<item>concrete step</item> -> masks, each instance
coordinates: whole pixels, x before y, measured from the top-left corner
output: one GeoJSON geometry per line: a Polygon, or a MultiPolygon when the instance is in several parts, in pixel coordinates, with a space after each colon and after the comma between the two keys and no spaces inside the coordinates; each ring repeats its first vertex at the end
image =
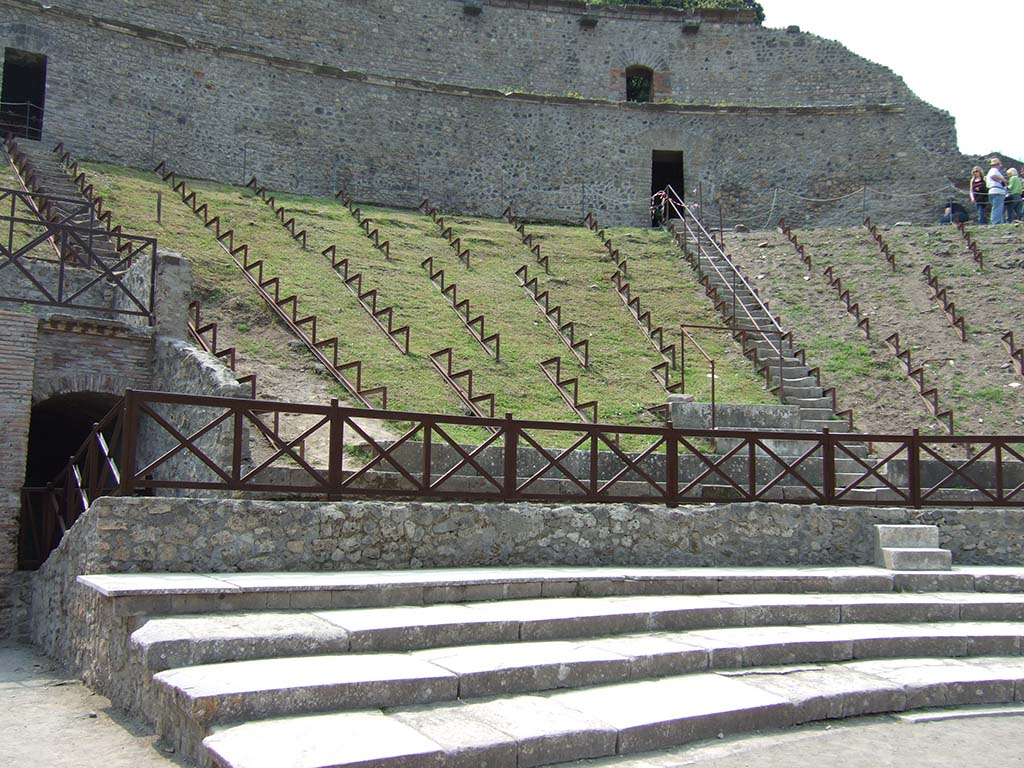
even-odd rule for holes
{"type": "MultiPolygon", "coordinates": [[[[749,595],[574,598],[424,606],[308,612],[260,612],[161,617],[150,619],[130,636],[132,651],[144,667],[154,672],[176,667],[235,660],[267,658],[286,653],[300,655],[349,652],[384,652],[471,644],[595,637],[649,630],[663,632],[713,628],[858,622],[973,620],[1024,620],[1024,596],[975,594],[950,602],[949,594],[881,593],[870,595],[749,595]]],[[[968,582],[962,575],[951,574],[937,583],[951,589],[968,582]]]]}
{"type": "Polygon", "coordinates": [[[787,666],[718,673],[702,673],[486,701],[475,700],[422,707],[283,718],[219,728],[203,742],[212,765],[232,768],[288,765],[343,766],[476,766],[499,765],[538,766],[618,754],[638,753],[726,734],[792,726],[809,721],[935,706],[1014,702],[1024,682],[1024,662],[1018,657],[988,656],[965,660],[918,658],[844,662],[813,668],[787,666]],[[295,762],[296,751],[303,754],[301,763],[295,762]]]}
{"type": "Polygon", "coordinates": [[[1024,593],[1024,569],[1005,567],[963,567],[923,580],[913,574],[899,574],[883,568],[858,566],[807,568],[781,567],[749,568],[495,568],[431,569],[365,572],[196,574],[176,573],[84,575],[76,581],[99,598],[111,601],[113,615],[121,617],[278,610],[317,610],[337,608],[366,608],[527,599],[545,597],[600,597],[649,595],[820,594],[896,593],[940,590],[972,593],[977,597],[986,593],[1024,593]]]}

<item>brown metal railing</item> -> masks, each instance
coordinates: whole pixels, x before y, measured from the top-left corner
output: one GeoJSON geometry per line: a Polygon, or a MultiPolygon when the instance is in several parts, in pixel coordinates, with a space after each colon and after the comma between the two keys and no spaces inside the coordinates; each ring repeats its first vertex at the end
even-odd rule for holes
{"type": "Polygon", "coordinates": [[[1024,435],[969,437],[980,450],[966,460],[947,458],[944,448],[965,438],[912,435],[854,435],[830,432],[706,430],[483,418],[340,407],[336,401],[320,405],[128,391],[122,408],[98,426],[68,472],[48,489],[68,488],[62,500],[70,505],[61,518],[65,525],[98,494],[176,491],[268,492],[332,498],[380,497],[486,499],[506,501],[708,503],[783,500],[793,503],[884,506],[1024,506],[1024,435]],[[300,414],[316,424],[301,435],[304,439],[322,429],[329,436],[328,467],[312,467],[283,439],[275,454],[258,463],[246,458],[248,434],[268,428],[265,419],[274,414],[300,414]],[[376,440],[365,424],[376,420],[403,427],[404,433],[387,443],[376,440]],[[468,428],[492,432],[480,445],[464,445],[452,438],[453,431],[468,428]],[[341,466],[347,446],[354,441],[369,458],[358,470],[341,466]],[[99,431],[104,427],[122,434],[117,466],[99,431]],[[268,471],[279,458],[294,464],[286,477],[268,471]],[[885,449],[867,457],[862,449],[869,441],[885,449]],[[785,456],[772,446],[783,443],[797,447],[785,456]],[[704,447],[715,442],[730,447],[717,454],[704,447]],[[177,414],[191,425],[183,429],[168,413],[177,414]],[[619,447],[619,439],[629,437],[630,452],[619,447]],[[152,445],[143,451],[142,434],[152,445]]]}
{"type": "Polygon", "coordinates": [[[688,338],[708,364],[710,373],[711,429],[717,429],[716,406],[716,364],[714,359],[710,357],[694,336],[686,329],[690,327],[703,327],[682,325],[680,329],[681,333],[681,362],[680,366],[682,370],[679,392],[685,394],[686,390],[685,366],[686,362],[686,342],[688,338]]]}
{"type": "Polygon", "coordinates": [[[74,217],[83,212],[92,214],[93,209],[82,201],[10,189],[0,188],[0,272],[9,269],[3,276],[0,300],[34,305],[49,306],[115,315],[144,318],[151,326],[154,322],[155,280],[157,261],[157,241],[152,238],[118,232],[112,234],[114,253],[101,252],[95,248],[101,236],[106,239],[107,233],[97,225],[94,217],[84,224],[74,223],[74,217]],[[149,259],[148,289],[143,296],[126,283],[126,271],[143,256],[149,259]],[[113,301],[96,302],[96,293],[110,289],[113,297],[125,300],[121,307],[113,301]],[[61,217],[45,218],[40,211],[52,209],[58,202],[67,205],[61,217]],[[12,289],[15,275],[23,281],[24,290],[19,293],[12,289]]]}
{"type": "Polygon", "coordinates": [[[363,230],[366,237],[372,242],[373,246],[383,254],[386,260],[391,260],[390,251],[390,241],[381,239],[379,228],[372,228],[372,220],[367,217],[363,216],[361,208],[357,207],[352,199],[344,191],[340,190],[334,194],[349,211],[352,216],[363,230]]]}
{"type": "Polygon", "coordinates": [[[1014,335],[1012,331],[1007,331],[999,338],[1010,355],[1012,363],[1018,375],[1024,376],[1024,346],[1016,346],[1014,339],[1014,335]]]}
{"type": "Polygon", "coordinates": [[[441,293],[458,316],[469,333],[478,343],[485,353],[493,357],[496,362],[500,362],[500,333],[487,334],[485,328],[485,316],[483,312],[473,317],[469,300],[465,298],[459,299],[458,294],[458,287],[456,283],[446,281],[445,273],[442,268],[435,269],[433,257],[427,257],[421,261],[420,266],[426,269],[431,282],[441,293]]]}
{"type": "Polygon", "coordinates": [[[285,207],[277,204],[276,198],[268,193],[266,187],[260,185],[256,177],[252,176],[246,186],[252,190],[272,211],[283,227],[289,232],[290,236],[305,249],[307,245],[307,233],[305,229],[299,229],[295,217],[289,217],[285,207]]]}
{"type": "Polygon", "coordinates": [[[852,300],[850,289],[844,288],[841,278],[834,271],[833,265],[829,265],[823,272],[823,276],[828,285],[834,289],[839,299],[844,302],[846,310],[855,320],[857,326],[864,334],[866,339],[871,339],[870,319],[867,315],[862,313],[859,303],[852,300]]]}
{"type": "Polygon", "coordinates": [[[579,401],[579,377],[562,377],[562,357],[555,356],[539,362],[539,366],[545,376],[556,389],[569,407],[584,422],[597,423],[599,405],[597,400],[579,401]]]}

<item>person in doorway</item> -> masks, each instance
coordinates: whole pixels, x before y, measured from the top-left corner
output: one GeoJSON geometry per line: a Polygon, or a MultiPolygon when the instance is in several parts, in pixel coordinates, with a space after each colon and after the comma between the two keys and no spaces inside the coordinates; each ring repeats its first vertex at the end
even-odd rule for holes
{"type": "Polygon", "coordinates": [[[975,166],[972,170],[971,177],[969,182],[970,188],[970,197],[972,202],[976,208],[978,224],[988,224],[988,201],[987,186],[983,171],[980,166],[975,166]]]}
{"type": "Polygon", "coordinates": [[[1002,171],[1002,164],[1000,158],[991,158],[990,163],[990,169],[986,177],[986,182],[991,212],[991,224],[1000,224],[1004,222],[1004,212],[1007,189],[1007,180],[1002,171]]]}
{"type": "Polygon", "coordinates": [[[949,201],[944,211],[944,214],[940,222],[944,224],[955,223],[966,223],[970,217],[965,207],[960,203],[953,201],[949,201]]]}
{"type": "Polygon", "coordinates": [[[1010,168],[1007,172],[1007,193],[1005,205],[1006,207],[1006,222],[1022,221],[1022,191],[1024,191],[1024,184],[1016,168],[1010,168]]]}
{"type": "Polygon", "coordinates": [[[653,194],[650,201],[650,207],[652,227],[659,227],[663,225],[666,219],[667,211],[667,195],[665,191],[660,191],[653,194]]]}

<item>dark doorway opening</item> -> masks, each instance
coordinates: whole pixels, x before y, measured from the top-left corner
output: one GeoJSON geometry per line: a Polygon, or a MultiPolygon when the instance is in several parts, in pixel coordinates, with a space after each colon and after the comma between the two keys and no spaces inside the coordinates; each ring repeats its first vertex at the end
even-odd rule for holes
{"type": "MultiPolygon", "coordinates": [[[[118,399],[112,395],[84,392],[53,397],[33,406],[30,420],[28,450],[19,532],[19,568],[29,570],[38,568],[61,539],[61,525],[51,497],[44,490],[58,476],[91,433],[94,426],[114,407],[118,399]]],[[[118,446],[110,445],[111,435],[105,435],[111,450],[116,451],[118,446]]],[[[61,493],[62,485],[56,489],[61,493]]]]}
{"type": "MultiPolygon", "coordinates": [[[[680,201],[684,200],[684,160],[682,151],[652,150],[651,191],[652,199],[655,194],[663,191],[670,186],[680,201]]],[[[664,218],[669,218],[672,214],[671,207],[667,207],[664,218]]],[[[653,220],[655,216],[652,216],[652,224],[657,225],[653,220]]]]}
{"type": "Polygon", "coordinates": [[[0,93],[0,130],[11,133],[18,137],[39,140],[42,134],[47,62],[47,56],[5,47],[4,54],[2,89],[0,93]]]}

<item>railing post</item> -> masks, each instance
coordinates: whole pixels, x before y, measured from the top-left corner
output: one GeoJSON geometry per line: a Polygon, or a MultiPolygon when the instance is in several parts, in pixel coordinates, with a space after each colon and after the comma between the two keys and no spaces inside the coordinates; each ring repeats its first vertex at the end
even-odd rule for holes
{"type": "Polygon", "coordinates": [[[599,472],[600,452],[598,449],[597,432],[596,428],[590,428],[590,435],[589,466],[589,478],[590,496],[589,500],[596,500],[598,484],[600,480],[599,472]]]}
{"type": "Polygon", "coordinates": [[[506,502],[513,500],[516,494],[517,472],[518,428],[513,420],[512,413],[506,413],[504,425],[504,450],[502,500],[506,502]]]}
{"type": "Polygon", "coordinates": [[[233,405],[232,408],[233,413],[232,420],[232,455],[231,478],[234,489],[240,489],[242,468],[243,434],[243,415],[241,409],[233,405]]]}
{"type": "Polygon", "coordinates": [[[711,386],[711,426],[713,430],[717,429],[716,408],[716,387],[715,378],[716,380],[715,364],[714,360],[710,360],[711,386]]]}
{"type": "Polygon", "coordinates": [[[666,448],[666,502],[671,506],[675,506],[679,490],[678,485],[679,467],[678,458],[678,437],[674,426],[670,426],[666,432],[667,443],[666,448]]]}
{"type": "Polygon", "coordinates": [[[431,481],[432,459],[432,441],[433,421],[427,417],[422,423],[423,428],[422,449],[422,480],[423,490],[426,491],[430,488],[431,481]]]}
{"type": "Polygon", "coordinates": [[[908,447],[908,476],[910,500],[915,509],[921,507],[920,438],[919,430],[915,428],[912,433],[908,447]]]}
{"type": "Polygon", "coordinates": [[[834,438],[831,434],[829,428],[824,427],[821,434],[822,456],[823,492],[825,503],[833,503],[835,499],[836,468],[835,463],[835,451],[834,438]]]}
{"type": "Polygon", "coordinates": [[[329,499],[335,499],[341,496],[343,478],[344,438],[344,426],[340,411],[338,398],[331,398],[329,409],[328,485],[329,499]]]}
{"type": "Polygon", "coordinates": [[[123,425],[122,442],[122,452],[120,466],[121,471],[120,484],[118,490],[121,495],[131,495],[135,491],[136,449],[138,434],[138,404],[137,395],[134,390],[128,389],[125,393],[122,420],[123,425]]]}

